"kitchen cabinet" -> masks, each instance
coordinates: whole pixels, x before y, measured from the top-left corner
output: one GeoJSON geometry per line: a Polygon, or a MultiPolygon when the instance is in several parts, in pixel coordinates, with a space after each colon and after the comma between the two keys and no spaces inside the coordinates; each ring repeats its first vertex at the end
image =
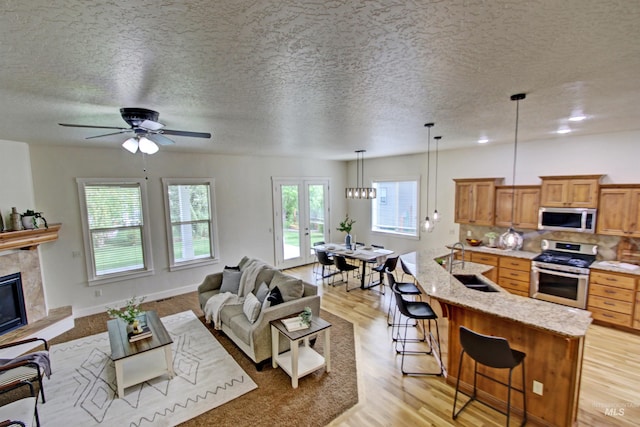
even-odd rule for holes
{"type": "Polygon", "coordinates": [[[603,186],[600,190],[600,194],[599,209],[597,219],[597,234],[613,235],[629,237],[640,237],[640,185],[628,185],[626,186],[603,186]]]}
{"type": "Polygon", "coordinates": [[[597,208],[600,182],[603,175],[582,175],[578,176],[544,176],[542,177],[540,206],[549,207],[597,208]]]}
{"type": "Polygon", "coordinates": [[[637,276],[592,269],[590,273],[588,301],[587,308],[591,312],[594,319],[606,323],[628,327],[632,326],[636,296],[636,286],[637,276]]]}
{"type": "Polygon", "coordinates": [[[498,284],[504,289],[514,294],[522,296],[529,297],[530,280],[531,270],[531,264],[530,260],[515,257],[501,256],[499,260],[498,284]]]}
{"type": "Polygon", "coordinates": [[[455,201],[455,223],[462,223],[485,226],[492,226],[494,221],[495,201],[495,188],[502,182],[502,178],[482,178],[480,179],[454,179],[456,184],[455,201]]]}
{"type": "Polygon", "coordinates": [[[513,214],[513,227],[521,229],[537,229],[538,217],[540,202],[541,186],[518,186],[514,187],[502,186],[496,187],[495,214],[495,226],[511,227],[512,223],[512,212],[513,214]],[[511,205],[513,200],[515,200],[515,205],[511,205]]]}
{"type": "Polygon", "coordinates": [[[493,266],[494,268],[482,274],[493,282],[498,283],[498,267],[499,263],[498,258],[500,258],[496,255],[489,254],[477,252],[471,252],[471,257],[470,255],[471,262],[493,266]]]}

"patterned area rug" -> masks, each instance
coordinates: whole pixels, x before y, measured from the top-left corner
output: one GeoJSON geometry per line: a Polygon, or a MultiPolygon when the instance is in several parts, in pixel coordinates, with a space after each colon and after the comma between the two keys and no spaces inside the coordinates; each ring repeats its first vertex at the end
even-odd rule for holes
{"type": "Polygon", "coordinates": [[[47,426],[173,426],[228,402],[256,388],[255,383],[209,332],[191,310],[161,318],[173,341],[172,348],[174,360],[175,377],[171,380],[164,376],[125,389],[125,397],[118,400],[114,366],[110,358],[110,346],[107,332],[52,346],[50,350],[53,374],[44,384],[47,402],[38,406],[41,423],[47,426]]]}

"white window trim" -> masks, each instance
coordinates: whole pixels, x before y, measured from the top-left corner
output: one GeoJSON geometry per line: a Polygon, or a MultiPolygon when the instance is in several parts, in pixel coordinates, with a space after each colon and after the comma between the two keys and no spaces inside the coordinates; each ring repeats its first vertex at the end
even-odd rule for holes
{"type": "Polygon", "coordinates": [[[370,231],[372,235],[389,236],[410,240],[420,240],[421,208],[420,206],[421,202],[421,176],[419,175],[411,176],[387,177],[382,178],[380,177],[371,179],[370,187],[373,183],[386,182],[413,181],[417,182],[416,195],[417,208],[416,216],[417,214],[416,235],[392,232],[386,231],[374,230],[373,217],[373,203],[376,203],[376,199],[371,200],[371,206],[370,231]]]}
{"type": "Polygon", "coordinates": [[[153,275],[154,273],[151,243],[151,238],[147,197],[146,179],[133,178],[76,178],[79,197],[85,256],[89,286],[94,286],[153,275]],[[94,257],[93,248],[91,242],[91,235],[87,215],[87,208],[86,201],[85,186],[100,184],[136,184],[140,187],[143,219],[142,236],[143,255],[145,266],[142,270],[129,271],[114,273],[104,276],[97,276],[94,261],[94,257]]]}
{"type": "Polygon", "coordinates": [[[215,188],[215,179],[211,178],[162,178],[167,243],[167,250],[169,258],[169,271],[173,271],[218,263],[220,260],[220,253],[218,238],[217,215],[215,188]],[[210,225],[209,230],[213,256],[206,258],[202,258],[176,263],[172,247],[173,243],[172,238],[172,231],[170,211],[169,207],[168,188],[171,185],[197,185],[199,184],[208,184],[210,192],[210,206],[209,204],[210,225]]]}

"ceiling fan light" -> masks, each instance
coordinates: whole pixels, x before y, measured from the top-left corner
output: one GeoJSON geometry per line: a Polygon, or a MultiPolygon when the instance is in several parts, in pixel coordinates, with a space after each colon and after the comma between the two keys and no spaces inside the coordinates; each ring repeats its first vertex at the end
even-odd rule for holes
{"type": "Polygon", "coordinates": [[[149,139],[145,137],[140,137],[139,142],[139,148],[142,153],[147,154],[153,154],[157,152],[158,152],[159,148],[154,142],[149,139]]]}
{"type": "Polygon", "coordinates": [[[135,138],[128,138],[122,145],[122,147],[133,154],[135,154],[138,150],[138,145],[139,147],[138,140],[135,138]]]}

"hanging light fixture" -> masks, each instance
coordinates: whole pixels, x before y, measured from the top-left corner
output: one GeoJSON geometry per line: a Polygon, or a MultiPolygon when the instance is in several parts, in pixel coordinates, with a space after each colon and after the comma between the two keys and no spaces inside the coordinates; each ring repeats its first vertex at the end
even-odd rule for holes
{"type": "Polygon", "coordinates": [[[434,188],[435,202],[434,201],[435,207],[434,212],[432,218],[434,224],[440,221],[440,215],[437,208],[438,195],[437,190],[438,192],[438,161],[439,143],[442,137],[443,136],[434,136],[434,140],[436,141],[436,157],[435,164],[436,162],[435,171],[435,184],[434,188]]]}
{"type": "Polygon", "coordinates": [[[512,180],[512,196],[511,201],[512,205],[511,212],[511,225],[508,230],[508,231],[501,235],[500,238],[501,247],[511,250],[518,249],[522,246],[523,240],[521,234],[517,233],[514,228],[515,200],[515,183],[517,154],[518,132],[519,110],[519,101],[524,100],[526,96],[525,92],[519,94],[515,94],[510,97],[511,101],[516,101],[516,113],[515,136],[513,161],[512,180]]]}
{"type": "Polygon", "coordinates": [[[433,127],[435,123],[426,123],[424,126],[428,128],[428,138],[427,161],[427,178],[426,182],[427,186],[427,190],[426,207],[427,215],[422,225],[422,230],[427,232],[431,232],[434,227],[434,222],[430,219],[429,214],[429,199],[430,175],[430,139],[431,141],[430,133],[431,127],[433,127]]]}
{"type": "Polygon", "coordinates": [[[375,199],[377,195],[377,192],[375,188],[368,187],[364,187],[364,154],[367,150],[355,150],[357,156],[356,160],[357,172],[356,183],[356,187],[347,187],[345,190],[345,197],[348,199],[375,199]]]}
{"type": "Polygon", "coordinates": [[[134,154],[139,150],[145,154],[153,154],[159,151],[157,144],[144,136],[137,135],[137,136],[127,139],[122,145],[126,150],[134,154]]]}

